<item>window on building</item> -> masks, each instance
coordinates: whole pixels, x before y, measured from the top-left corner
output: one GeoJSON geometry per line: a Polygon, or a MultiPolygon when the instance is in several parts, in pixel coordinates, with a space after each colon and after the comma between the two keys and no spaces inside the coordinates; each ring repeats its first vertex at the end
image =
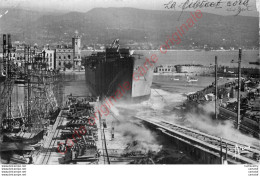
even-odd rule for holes
{"type": "Polygon", "coordinates": [[[66,59],[66,56],[64,56],[64,59],[66,59]]]}
{"type": "Polygon", "coordinates": [[[59,59],[61,59],[61,56],[59,56],[59,59]]]}
{"type": "Polygon", "coordinates": [[[68,55],[68,59],[70,59],[70,55],[68,55]]]}
{"type": "Polygon", "coordinates": [[[52,57],[52,53],[50,53],[50,57],[52,57]]]}
{"type": "Polygon", "coordinates": [[[61,62],[59,62],[59,66],[61,66],[61,62]]]}

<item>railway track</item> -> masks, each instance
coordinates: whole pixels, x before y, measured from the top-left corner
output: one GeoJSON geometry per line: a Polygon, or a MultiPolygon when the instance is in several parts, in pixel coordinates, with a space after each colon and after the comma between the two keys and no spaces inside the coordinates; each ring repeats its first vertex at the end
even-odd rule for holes
{"type": "MultiPolygon", "coordinates": [[[[62,129],[57,129],[57,127],[61,125],[63,121],[63,116],[59,115],[57,119],[57,123],[56,121],[53,127],[53,130],[55,131],[51,131],[50,135],[48,137],[47,146],[44,147],[47,148],[47,151],[46,151],[44,156],[40,163],[46,165],[49,163],[50,158],[53,151],[53,147],[55,146],[57,139],[57,138],[60,133],[60,130],[62,129]]],[[[62,115],[62,110],[61,113],[62,115]]]]}
{"type": "MultiPolygon", "coordinates": [[[[235,127],[237,126],[236,117],[237,119],[237,114],[234,112],[228,109],[221,107],[219,107],[220,113],[221,114],[219,114],[221,118],[226,119],[227,119],[233,123],[235,127]]],[[[260,137],[259,131],[255,130],[252,128],[251,128],[244,124],[243,120],[240,124],[240,131],[245,132],[243,133],[248,133],[259,139],[260,137]]],[[[253,123],[251,119],[251,125],[253,125],[256,129],[258,125],[256,121],[254,122],[253,123]]],[[[248,117],[244,117],[245,119],[248,117]]]]}
{"type": "Polygon", "coordinates": [[[223,155],[225,155],[226,150],[227,152],[227,159],[232,162],[234,163],[249,164],[259,164],[260,149],[255,147],[250,146],[229,140],[217,137],[191,129],[162,120],[152,119],[146,119],[139,117],[135,117],[137,118],[155,126],[160,128],[159,129],[164,133],[176,138],[183,139],[190,142],[192,144],[190,145],[199,146],[219,154],[222,147],[223,155]]]}

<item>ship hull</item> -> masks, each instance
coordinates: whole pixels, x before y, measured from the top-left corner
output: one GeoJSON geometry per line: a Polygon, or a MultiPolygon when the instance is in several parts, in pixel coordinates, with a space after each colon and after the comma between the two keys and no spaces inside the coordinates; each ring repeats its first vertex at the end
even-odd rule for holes
{"type": "Polygon", "coordinates": [[[147,100],[150,98],[151,91],[151,87],[153,76],[153,67],[151,67],[151,64],[145,68],[143,65],[145,64],[145,56],[141,53],[136,53],[137,57],[135,56],[127,58],[118,59],[106,61],[95,65],[94,67],[85,66],[85,71],[86,83],[92,95],[99,96],[104,99],[105,98],[112,98],[116,97],[119,99],[126,100],[130,102],[139,102],[147,100]],[[144,69],[140,69],[141,66],[144,69]]]}

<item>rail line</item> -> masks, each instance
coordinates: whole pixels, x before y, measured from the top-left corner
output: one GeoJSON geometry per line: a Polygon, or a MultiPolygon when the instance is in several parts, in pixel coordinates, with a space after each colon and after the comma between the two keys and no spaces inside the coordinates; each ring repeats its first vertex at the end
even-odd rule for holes
{"type": "Polygon", "coordinates": [[[144,121],[157,127],[164,133],[170,136],[187,141],[192,145],[202,147],[219,155],[220,157],[220,152],[221,148],[222,148],[224,155],[226,150],[227,148],[227,160],[232,163],[251,164],[259,164],[260,149],[255,147],[250,146],[229,140],[217,137],[195,130],[191,129],[162,120],[156,119],[147,119],[135,116],[137,118],[144,121]]]}
{"type": "MultiPolygon", "coordinates": [[[[237,116],[237,113],[234,112],[228,109],[223,107],[219,107],[220,113],[221,114],[219,114],[221,118],[226,119],[227,119],[233,123],[235,127],[237,124],[236,120],[237,116]]],[[[240,130],[246,133],[249,133],[258,138],[260,137],[259,131],[253,130],[255,129],[250,128],[244,124],[242,123],[240,123],[240,130]]],[[[255,122],[256,124],[257,126],[257,122],[255,122]]]]}
{"type": "Polygon", "coordinates": [[[61,125],[63,121],[62,111],[61,111],[57,119],[57,123],[56,121],[53,127],[54,131],[51,131],[51,133],[49,137],[48,138],[47,146],[47,150],[45,154],[43,160],[42,158],[41,164],[45,164],[44,165],[48,164],[49,160],[50,159],[53,148],[57,140],[57,138],[59,134],[61,129],[57,129],[57,127],[61,125]]]}

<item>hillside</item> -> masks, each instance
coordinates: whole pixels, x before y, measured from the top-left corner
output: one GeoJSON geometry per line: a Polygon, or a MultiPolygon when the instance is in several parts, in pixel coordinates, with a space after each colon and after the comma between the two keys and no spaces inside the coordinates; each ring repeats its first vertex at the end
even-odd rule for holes
{"type": "MultiPolygon", "coordinates": [[[[179,21],[178,20],[181,12],[175,11],[165,11],[145,10],[130,8],[95,8],[85,13],[75,12],[71,12],[66,14],[56,15],[50,14],[46,15],[35,12],[11,11],[0,19],[0,33],[9,33],[14,34],[14,39],[28,42],[41,44],[62,42],[70,42],[75,30],[78,30],[82,37],[82,44],[102,43],[100,44],[110,43],[116,38],[120,38],[120,43],[126,44],[138,42],[139,43],[148,43],[154,47],[163,44],[169,35],[176,31],[176,27],[180,27],[190,16],[190,12],[183,12],[179,21]]],[[[203,13],[203,17],[197,22],[194,27],[187,32],[183,38],[179,48],[186,48],[193,43],[198,46],[208,45],[214,47],[224,46],[229,47],[242,47],[240,46],[254,47],[258,47],[258,25],[259,21],[256,17],[236,16],[223,16],[206,13],[203,13]]]]}

